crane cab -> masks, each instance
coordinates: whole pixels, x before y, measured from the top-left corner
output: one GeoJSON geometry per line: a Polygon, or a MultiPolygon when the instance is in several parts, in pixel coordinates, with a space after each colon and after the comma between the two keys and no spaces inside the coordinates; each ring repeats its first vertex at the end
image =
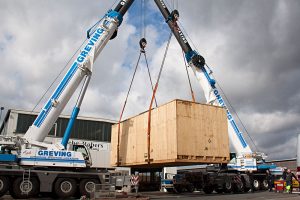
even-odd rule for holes
{"type": "Polygon", "coordinates": [[[87,166],[91,166],[92,164],[92,158],[89,150],[88,147],[82,144],[71,144],[70,146],[70,150],[74,151],[75,152],[80,152],[82,154],[87,166]]]}

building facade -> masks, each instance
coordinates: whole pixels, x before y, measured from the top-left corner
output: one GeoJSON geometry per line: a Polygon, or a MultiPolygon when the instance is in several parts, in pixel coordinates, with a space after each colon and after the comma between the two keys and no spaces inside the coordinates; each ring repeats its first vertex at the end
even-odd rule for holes
{"type": "MultiPolygon", "coordinates": [[[[111,168],[110,163],[110,153],[111,145],[110,147],[111,135],[111,127],[116,121],[98,118],[84,117],[79,116],[76,121],[73,127],[69,143],[81,143],[85,145],[90,148],[91,155],[92,159],[92,167],[99,168],[111,168]]],[[[19,110],[10,109],[8,110],[0,127],[0,135],[5,137],[6,136],[23,136],[29,128],[33,123],[38,114],[38,113],[19,110]]],[[[61,141],[68,123],[70,116],[61,115],[53,126],[50,132],[46,138],[44,142],[47,143],[59,143],[61,141]]]]}

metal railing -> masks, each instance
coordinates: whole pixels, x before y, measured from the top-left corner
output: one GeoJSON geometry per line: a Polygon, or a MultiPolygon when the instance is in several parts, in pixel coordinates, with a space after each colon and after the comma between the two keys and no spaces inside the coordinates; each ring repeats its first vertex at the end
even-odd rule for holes
{"type": "Polygon", "coordinates": [[[110,184],[96,184],[95,187],[95,189],[93,193],[91,193],[91,199],[93,200],[105,198],[105,199],[110,198],[116,198],[116,190],[114,185],[110,184]]]}

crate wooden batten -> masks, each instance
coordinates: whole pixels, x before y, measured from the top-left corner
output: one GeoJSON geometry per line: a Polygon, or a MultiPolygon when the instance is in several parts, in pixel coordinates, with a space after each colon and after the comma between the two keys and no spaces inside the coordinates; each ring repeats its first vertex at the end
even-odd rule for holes
{"type": "MultiPolygon", "coordinates": [[[[180,100],[174,100],[152,110],[151,119],[151,151],[150,155],[151,162],[150,166],[154,167],[188,165],[206,163],[227,163],[229,160],[229,143],[227,121],[225,109],[220,107],[180,100]]],[[[120,166],[128,166],[149,167],[147,160],[147,134],[148,112],[144,112],[136,116],[127,119],[121,122],[120,127],[120,166]]],[[[117,123],[112,127],[111,150],[111,162],[112,166],[117,166],[118,125],[117,123]]]]}

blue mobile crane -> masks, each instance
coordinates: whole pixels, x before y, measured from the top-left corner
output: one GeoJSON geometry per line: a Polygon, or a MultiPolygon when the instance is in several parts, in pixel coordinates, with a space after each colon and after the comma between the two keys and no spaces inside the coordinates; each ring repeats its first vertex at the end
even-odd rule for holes
{"type": "Polygon", "coordinates": [[[177,186],[177,192],[182,190],[181,186],[186,186],[187,189],[195,188],[191,182],[195,183],[197,185],[201,185],[205,192],[210,193],[214,190],[221,192],[225,191],[227,192],[235,190],[238,191],[249,191],[251,184],[253,185],[255,189],[263,188],[267,188],[267,182],[265,179],[265,170],[270,169],[274,169],[276,165],[268,165],[264,163],[266,156],[263,152],[253,152],[240,131],[234,118],[226,104],[217,87],[215,79],[212,76],[212,72],[205,63],[205,59],[196,51],[192,49],[183,32],[177,22],[179,18],[179,13],[177,9],[170,12],[163,0],[154,0],[165,20],[182,49],[185,55],[186,61],[193,71],[195,76],[203,89],[207,104],[219,106],[223,107],[226,110],[228,123],[228,132],[230,143],[233,148],[232,159],[226,166],[219,167],[218,173],[212,172],[208,174],[203,174],[203,172],[195,173],[189,172],[187,176],[191,178],[197,176],[198,176],[198,180],[206,180],[207,185],[202,181],[198,182],[194,180],[190,182],[186,179],[182,179],[182,176],[175,176],[176,180],[176,184],[172,185],[172,180],[167,180],[163,181],[163,185],[165,185],[167,189],[175,189],[174,186],[177,186]],[[249,182],[249,176],[245,173],[250,171],[253,172],[254,179],[253,183],[249,182]]]}
{"type": "MultiPolygon", "coordinates": [[[[132,4],[134,0],[120,0],[114,10],[109,10],[103,18],[97,25],[88,31],[88,37],[87,41],[73,62],[65,75],[51,96],[42,109],[32,125],[25,134],[24,137],[0,138],[0,144],[1,148],[0,155],[0,196],[4,195],[9,190],[10,194],[15,198],[28,198],[36,196],[40,193],[46,192],[55,194],[61,198],[69,198],[79,191],[80,195],[89,195],[95,190],[95,184],[102,183],[110,183],[114,179],[109,178],[113,176],[118,177],[116,172],[110,173],[105,170],[94,169],[90,168],[92,162],[90,154],[87,147],[83,145],[68,145],[68,141],[70,137],[71,130],[77,116],[91,77],[95,60],[109,41],[116,37],[118,28],[121,25],[124,15],[132,4]],[[61,143],[53,144],[44,143],[44,140],[50,131],[58,117],[76,90],[83,81],[83,86],[80,93],[62,140],[61,143]]],[[[127,179],[128,185],[130,185],[129,179],[127,179]]]]}

